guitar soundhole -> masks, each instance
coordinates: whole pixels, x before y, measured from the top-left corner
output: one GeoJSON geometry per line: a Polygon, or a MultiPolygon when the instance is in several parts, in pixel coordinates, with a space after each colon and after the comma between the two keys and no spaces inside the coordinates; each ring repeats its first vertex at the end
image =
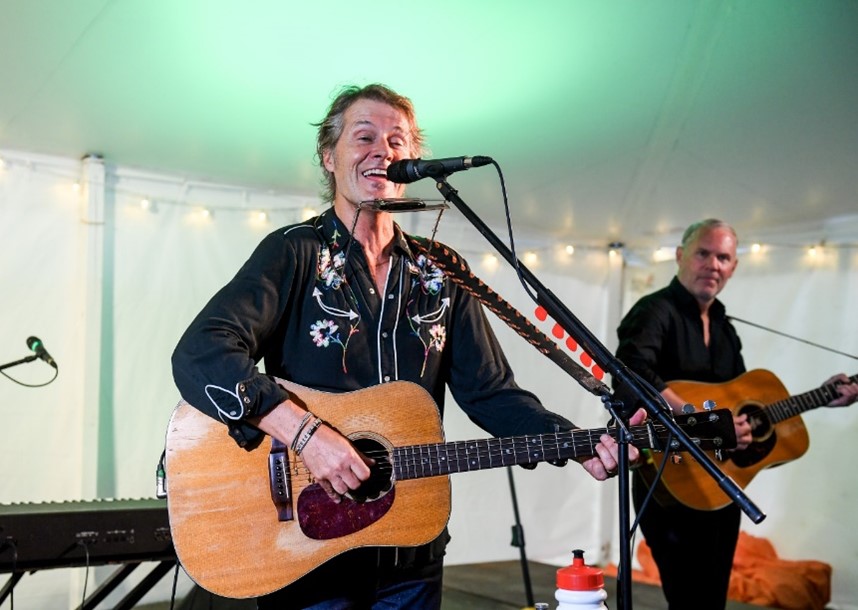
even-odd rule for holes
{"type": "Polygon", "coordinates": [[[358,503],[375,500],[390,491],[392,487],[392,466],[387,448],[378,440],[371,438],[359,438],[351,440],[357,449],[365,455],[375,460],[375,464],[371,465],[371,476],[356,490],[349,492],[348,496],[358,503]]]}
{"type": "Polygon", "coordinates": [[[776,444],[777,437],[771,422],[764,410],[759,404],[752,403],[742,406],[738,411],[739,415],[746,414],[752,430],[752,442],[745,450],[731,452],[730,456],[733,462],[740,467],[748,467],[761,461],[769,454],[776,444]]]}

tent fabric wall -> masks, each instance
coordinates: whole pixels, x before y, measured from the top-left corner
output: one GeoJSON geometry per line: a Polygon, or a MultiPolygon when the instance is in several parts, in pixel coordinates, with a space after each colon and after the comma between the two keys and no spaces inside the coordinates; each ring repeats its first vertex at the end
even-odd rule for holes
{"type": "MultiPolygon", "coordinates": [[[[39,335],[60,366],[58,379],[44,388],[25,388],[0,378],[0,408],[6,409],[7,439],[1,445],[0,503],[154,496],[154,474],[170,413],[178,398],[170,375],[169,356],[180,334],[209,296],[235,272],[265,233],[300,219],[304,208],[317,202],[226,185],[190,183],[183,179],[107,166],[103,185],[103,220],[94,223],[85,208],[89,194],[72,190],[85,162],[2,151],[6,164],[0,171],[0,207],[3,326],[0,361],[9,362],[26,355],[25,337],[39,335]],[[269,210],[267,225],[254,220],[251,211],[269,210]],[[196,209],[204,204],[214,209],[214,216],[203,220],[196,209]],[[102,315],[95,321],[88,310],[96,301],[102,315]],[[90,287],[94,275],[100,280],[96,296],[90,287]],[[149,211],[139,206],[143,196],[152,202],[149,211]]],[[[752,484],[753,497],[770,516],[761,526],[745,526],[752,534],[770,537],[783,557],[821,559],[834,565],[834,601],[839,608],[858,608],[853,485],[846,465],[855,451],[842,441],[844,432],[855,428],[858,411],[820,409],[805,416],[813,440],[809,454],[795,463],[761,475],[752,484]]],[[[732,313],[850,351],[854,345],[849,330],[858,288],[854,251],[828,252],[822,264],[806,265],[799,251],[744,262],[724,296],[732,313]]],[[[543,464],[534,471],[512,469],[530,558],[563,564],[572,548],[584,548],[590,561],[617,560],[616,496],[613,485],[594,482],[574,463],[562,469],[543,464]]],[[[626,268],[622,290],[620,260],[603,251],[581,251],[563,258],[546,245],[532,269],[595,335],[612,348],[618,316],[640,295],[665,283],[674,270],[670,264],[626,268]]],[[[448,563],[516,559],[519,551],[509,544],[513,514],[506,471],[501,469],[455,475],[448,563]]],[[[522,385],[534,391],[552,408],[586,428],[605,425],[603,406],[493,316],[488,314],[522,385]]],[[[741,328],[748,364],[771,369],[796,393],[812,388],[832,373],[849,368],[850,361],[783,342],[758,331],[741,328]]],[[[444,214],[437,237],[466,256],[477,274],[547,333],[553,324],[535,320],[534,307],[508,266],[484,267],[481,256],[491,248],[453,209],[444,214]]],[[[25,577],[18,586],[19,599],[39,599],[41,608],[78,604],[82,582],[80,570],[25,577]]],[[[445,422],[448,441],[485,437],[450,401],[445,422]]],[[[39,361],[4,371],[32,385],[47,379],[53,371],[39,361]]],[[[397,217],[406,230],[428,235],[436,218],[428,213],[397,217]]],[[[169,588],[162,585],[151,596],[165,598],[169,588]]]]}

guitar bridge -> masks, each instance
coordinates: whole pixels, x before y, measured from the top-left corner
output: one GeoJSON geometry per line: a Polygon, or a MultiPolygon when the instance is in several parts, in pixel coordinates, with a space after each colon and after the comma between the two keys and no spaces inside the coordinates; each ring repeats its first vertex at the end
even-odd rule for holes
{"type": "Polygon", "coordinates": [[[272,443],[269,455],[269,483],[272,500],[276,509],[279,521],[293,521],[293,507],[291,491],[291,476],[289,470],[289,459],[285,444],[272,437],[272,443]]]}

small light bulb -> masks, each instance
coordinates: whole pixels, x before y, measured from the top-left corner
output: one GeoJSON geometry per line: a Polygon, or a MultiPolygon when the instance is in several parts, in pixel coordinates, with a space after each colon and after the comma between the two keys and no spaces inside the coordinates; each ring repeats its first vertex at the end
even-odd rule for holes
{"type": "Polygon", "coordinates": [[[565,252],[569,255],[570,255],[574,254],[575,250],[574,246],[570,244],[565,246],[565,252]]]}

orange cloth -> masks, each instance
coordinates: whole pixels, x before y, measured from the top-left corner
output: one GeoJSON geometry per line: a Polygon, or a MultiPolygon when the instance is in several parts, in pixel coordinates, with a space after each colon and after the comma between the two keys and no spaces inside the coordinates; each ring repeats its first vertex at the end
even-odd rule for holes
{"type": "MultiPolygon", "coordinates": [[[[823,610],[830,599],[832,567],[821,561],[807,560],[794,561],[779,559],[772,544],[768,540],[740,532],[732,570],[728,594],[729,599],[771,608],[779,608],[787,610],[823,610]]],[[[646,542],[642,540],[638,547],[637,558],[642,568],[633,570],[632,580],[649,584],[660,585],[659,573],[646,542]]],[[[612,564],[603,569],[606,575],[616,576],[617,566],[612,564]]]]}

